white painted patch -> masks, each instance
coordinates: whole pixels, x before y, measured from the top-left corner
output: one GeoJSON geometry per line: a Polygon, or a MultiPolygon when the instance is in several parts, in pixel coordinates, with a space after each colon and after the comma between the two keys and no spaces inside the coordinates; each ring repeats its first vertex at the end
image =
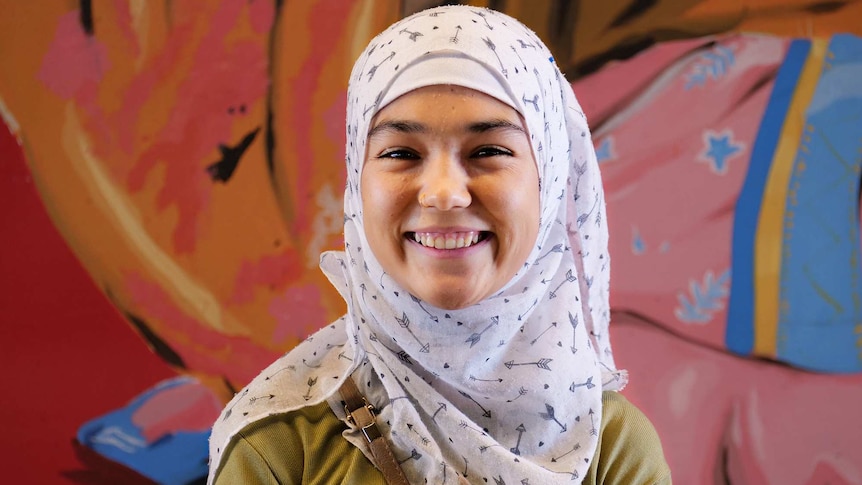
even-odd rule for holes
{"type": "Polygon", "coordinates": [[[10,131],[16,138],[20,146],[21,142],[19,135],[20,126],[16,119],[8,108],[4,101],[2,97],[0,97],[0,116],[8,127],[10,131]]]}
{"type": "Polygon", "coordinates": [[[671,411],[675,417],[679,418],[686,414],[690,406],[693,390],[697,381],[697,371],[691,367],[686,367],[676,376],[669,387],[669,392],[668,401],[671,411]]]}
{"type": "Polygon", "coordinates": [[[306,267],[315,268],[319,265],[320,255],[324,250],[333,249],[325,246],[331,235],[340,233],[343,228],[344,216],[343,201],[341,197],[337,197],[333,191],[331,184],[324,184],[317,193],[315,199],[318,208],[317,215],[312,224],[312,236],[306,251],[306,267]]]}

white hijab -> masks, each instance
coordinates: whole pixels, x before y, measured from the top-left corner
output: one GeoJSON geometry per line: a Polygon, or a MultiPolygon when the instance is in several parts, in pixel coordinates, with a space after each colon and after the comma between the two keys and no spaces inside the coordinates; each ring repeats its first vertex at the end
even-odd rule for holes
{"type": "MultiPolygon", "coordinates": [[[[602,412],[601,391],[622,389],[627,375],[615,369],[609,339],[609,264],[604,200],[599,171],[586,120],[570,87],[539,38],[515,19],[488,9],[450,5],[423,11],[396,23],[372,40],[354,67],[349,83],[347,117],[347,187],[345,193],[345,251],[323,253],[320,266],[348,303],[347,315],[321,330],[265,370],[229,403],[214,426],[211,442],[210,483],[232,436],[254,421],[329,400],[336,414],[343,418],[337,390],[351,373],[365,396],[379,411],[378,423],[411,483],[566,483],[583,479],[596,449],[602,412]],[[368,247],[364,231],[359,187],[370,120],[386,103],[413,89],[433,84],[455,84],[485,92],[516,109],[525,119],[540,176],[541,222],[538,239],[526,263],[500,292],[467,309],[443,311],[409,294],[383,271],[368,247]]],[[[345,437],[365,451],[361,433],[346,431],[345,437]]]]}

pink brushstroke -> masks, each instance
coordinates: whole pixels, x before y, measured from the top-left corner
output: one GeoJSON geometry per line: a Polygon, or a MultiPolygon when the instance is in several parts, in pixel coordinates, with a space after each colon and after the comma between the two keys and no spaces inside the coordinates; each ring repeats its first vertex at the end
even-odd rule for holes
{"type": "Polygon", "coordinates": [[[128,50],[125,52],[132,58],[137,58],[141,52],[141,47],[138,41],[138,38],[132,26],[133,23],[128,0],[113,0],[113,7],[116,13],[117,26],[122,33],[124,39],[127,43],[128,50]]]}
{"type": "Polygon", "coordinates": [[[290,288],[281,296],[273,299],[268,308],[269,312],[278,322],[272,337],[272,341],[277,344],[282,343],[289,339],[300,340],[306,337],[311,333],[325,324],[326,312],[321,303],[321,295],[319,287],[315,285],[305,285],[305,286],[290,288]]]}
{"type": "Polygon", "coordinates": [[[157,392],[132,414],[132,422],[139,428],[145,440],[150,444],[167,435],[182,431],[189,432],[198,432],[207,431],[218,416],[223,406],[216,396],[206,387],[196,380],[189,379],[188,382],[157,392]]]}
{"type": "Polygon", "coordinates": [[[282,288],[294,281],[301,276],[304,270],[301,259],[294,250],[290,249],[279,254],[262,257],[256,261],[244,260],[238,271],[234,280],[234,289],[230,302],[235,305],[244,304],[253,300],[255,290],[262,286],[268,287],[271,289],[282,288]]]}
{"type": "Polygon", "coordinates": [[[96,87],[110,67],[106,46],[93,37],[88,36],[84,31],[80,22],[80,11],[74,10],[60,17],[51,45],[42,59],[42,63],[37,77],[52,92],[64,99],[70,99],[86,88],[94,94],[96,87]]]}

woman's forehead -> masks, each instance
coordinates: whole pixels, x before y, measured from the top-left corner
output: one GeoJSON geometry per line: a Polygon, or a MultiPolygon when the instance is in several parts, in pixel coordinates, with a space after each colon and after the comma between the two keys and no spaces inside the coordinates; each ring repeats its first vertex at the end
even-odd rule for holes
{"type": "Polygon", "coordinates": [[[519,112],[513,107],[494,97],[470,88],[452,84],[438,84],[418,88],[403,94],[388,104],[382,107],[373,117],[370,124],[372,128],[385,120],[393,118],[420,121],[424,118],[433,117],[456,118],[469,123],[472,119],[491,118],[499,118],[512,119],[514,124],[524,126],[519,112]],[[469,108],[481,108],[480,112],[469,108]]]}

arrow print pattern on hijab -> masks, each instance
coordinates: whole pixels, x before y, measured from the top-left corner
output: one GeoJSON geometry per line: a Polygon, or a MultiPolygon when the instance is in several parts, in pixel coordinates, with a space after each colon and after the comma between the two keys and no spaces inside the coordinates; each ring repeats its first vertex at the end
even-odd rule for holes
{"type": "Polygon", "coordinates": [[[477,405],[482,411],[482,416],[487,418],[491,418],[491,411],[482,406],[482,405],[471,396],[467,393],[459,390],[458,392],[463,396],[477,405]]]}
{"type": "Polygon", "coordinates": [[[495,316],[491,318],[491,323],[488,324],[484,329],[477,333],[474,333],[465,340],[465,343],[470,343],[470,348],[477,344],[481,339],[484,333],[491,329],[493,327],[499,325],[499,316],[495,316]]]}
{"type": "Polygon", "coordinates": [[[560,433],[566,432],[568,429],[567,425],[560,422],[555,416],[555,412],[554,407],[547,403],[545,404],[546,412],[540,412],[539,415],[544,419],[548,421],[554,421],[558,425],[559,425],[561,429],[560,433]]]}
{"type": "Polygon", "coordinates": [[[407,330],[410,334],[420,345],[420,352],[425,353],[430,353],[430,344],[422,342],[415,334],[410,327],[410,322],[409,318],[406,313],[402,313],[402,318],[395,317],[398,325],[407,330]]]}

